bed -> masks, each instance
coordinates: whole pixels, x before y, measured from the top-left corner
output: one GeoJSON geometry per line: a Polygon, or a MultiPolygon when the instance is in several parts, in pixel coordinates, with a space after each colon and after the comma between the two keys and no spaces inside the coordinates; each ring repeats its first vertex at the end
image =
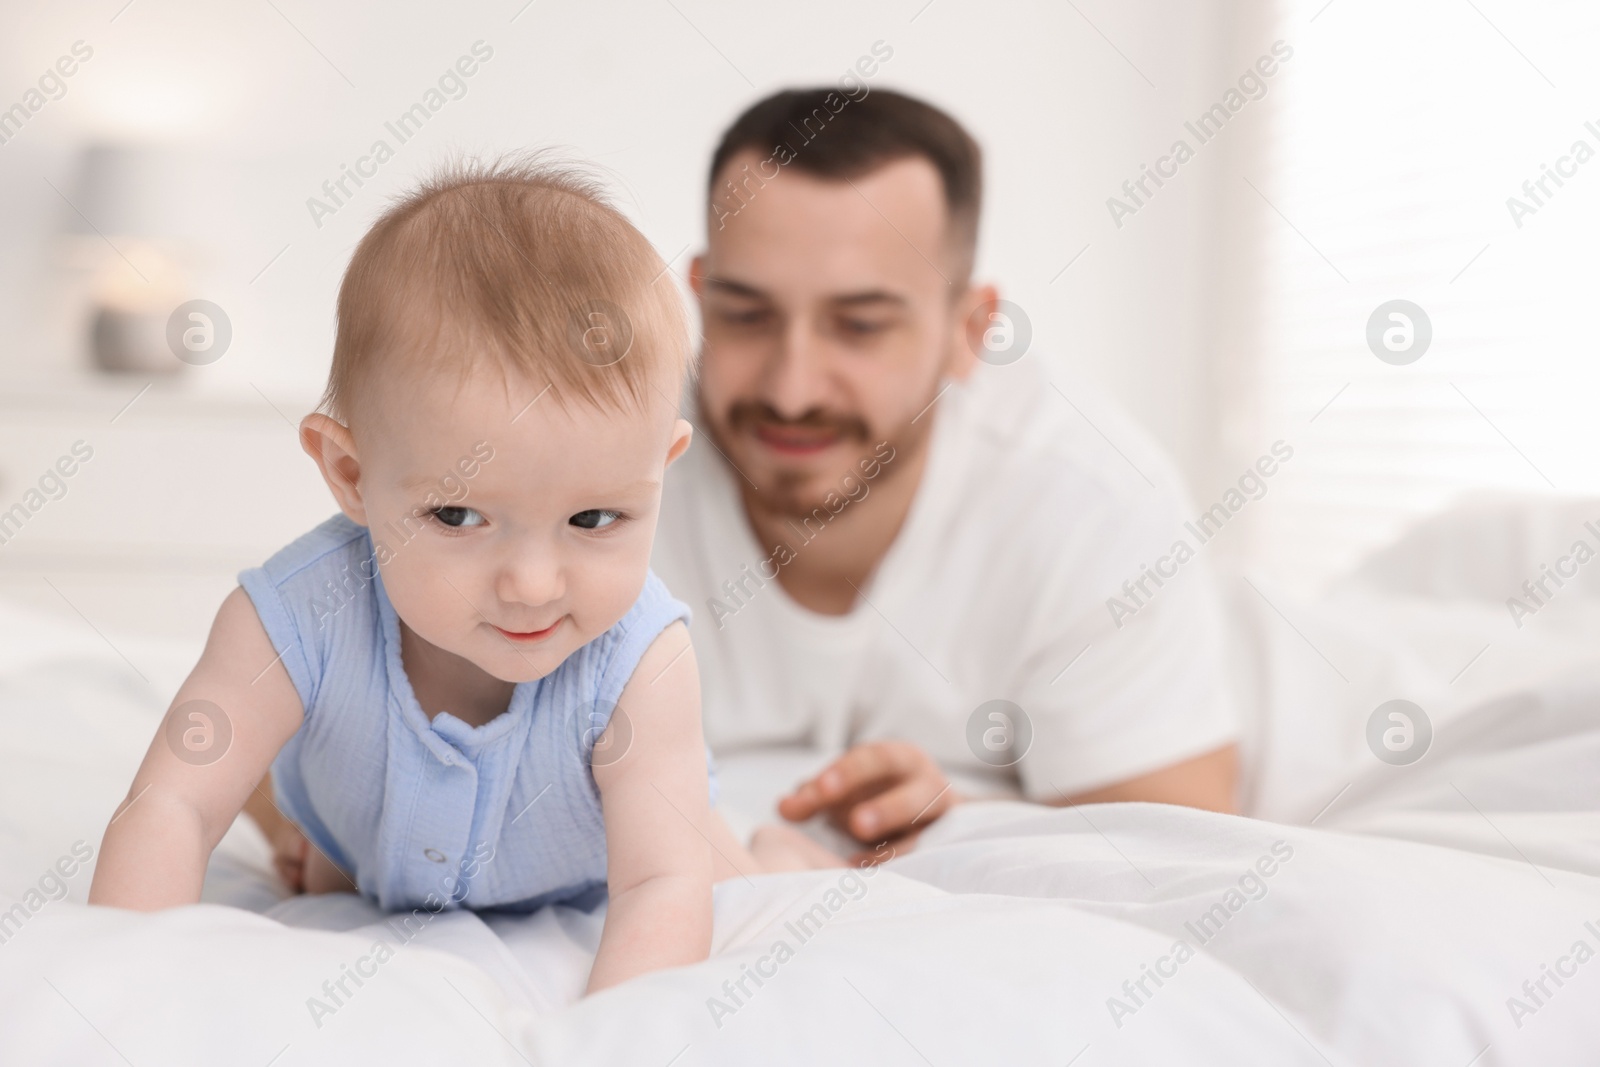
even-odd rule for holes
{"type": "MultiPolygon", "coordinates": [[[[1235,686],[1246,713],[1246,817],[1130,803],[1061,810],[1001,800],[958,808],[884,868],[762,876],[719,885],[712,957],[579,1000],[604,913],[556,907],[522,918],[450,913],[396,919],[352,897],[287,897],[271,877],[267,844],[241,820],[213,857],[203,904],[150,916],[84,907],[100,835],[195,649],[118,634],[113,649],[90,633],[0,602],[0,1064],[34,1064],[613,1063],[909,1063],[1470,1065],[1600,1063],[1600,714],[1600,670],[1590,663],[1600,632],[1600,596],[1578,581],[1517,628],[1503,601],[1600,506],[1496,499],[1472,502],[1414,530],[1315,601],[1301,600],[1256,575],[1228,580],[1235,686]],[[1365,730],[1376,706],[1399,697],[1427,710],[1434,737],[1423,759],[1398,767],[1372,757],[1365,730]]],[[[724,807],[745,824],[769,811],[774,791],[816,764],[818,754],[774,751],[722,761],[724,807]]]]}

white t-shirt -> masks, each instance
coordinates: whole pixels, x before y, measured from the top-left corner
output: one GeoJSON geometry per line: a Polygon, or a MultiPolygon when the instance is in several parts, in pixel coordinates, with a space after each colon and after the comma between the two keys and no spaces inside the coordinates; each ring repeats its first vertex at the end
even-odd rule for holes
{"type": "Polygon", "coordinates": [[[956,781],[1044,801],[1124,780],[1218,748],[1237,737],[1234,709],[1224,690],[1220,613],[1202,547],[1181,565],[1172,560],[1176,541],[1197,541],[1182,525],[1193,515],[1170,464],[1144,432],[1083,383],[1056,385],[1037,359],[1027,358],[1007,366],[982,365],[938,400],[925,473],[900,533],[847,615],[827,616],[801,607],[772,576],[786,560],[757,543],[738,497],[738,474],[707,440],[698,440],[668,472],[652,566],[676,597],[693,608],[691,633],[702,677],[704,729],[715,753],[795,746],[834,752],[864,740],[899,738],[930,752],[956,781]],[[1149,577],[1131,599],[1122,588],[1164,557],[1162,585],[1149,577]],[[1111,596],[1133,611],[1110,611],[1111,596]]]}

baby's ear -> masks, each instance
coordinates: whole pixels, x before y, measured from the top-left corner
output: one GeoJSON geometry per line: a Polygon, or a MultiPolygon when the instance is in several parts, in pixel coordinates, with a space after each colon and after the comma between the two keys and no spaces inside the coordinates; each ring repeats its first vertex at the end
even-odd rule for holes
{"type": "Polygon", "coordinates": [[[675,421],[673,432],[673,438],[666,457],[666,465],[669,466],[685,452],[691,443],[693,435],[693,426],[686,420],[680,418],[675,421]]]}
{"type": "Polygon", "coordinates": [[[359,487],[360,465],[353,436],[345,425],[320,412],[313,412],[303,419],[299,428],[299,437],[302,448],[317,463],[319,470],[343,513],[354,522],[364,526],[368,523],[359,487]]]}

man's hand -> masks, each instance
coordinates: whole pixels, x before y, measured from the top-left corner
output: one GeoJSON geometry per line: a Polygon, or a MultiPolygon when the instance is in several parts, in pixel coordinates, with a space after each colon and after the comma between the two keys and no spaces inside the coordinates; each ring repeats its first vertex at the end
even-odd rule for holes
{"type": "Polygon", "coordinates": [[[822,812],[832,824],[866,845],[885,842],[896,847],[890,850],[862,850],[850,858],[852,862],[878,863],[893,856],[900,847],[912,844],[923,828],[961,800],[933,758],[915,744],[901,741],[883,741],[858,744],[778,803],[779,814],[791,821],[802,821],[822,812]]]}

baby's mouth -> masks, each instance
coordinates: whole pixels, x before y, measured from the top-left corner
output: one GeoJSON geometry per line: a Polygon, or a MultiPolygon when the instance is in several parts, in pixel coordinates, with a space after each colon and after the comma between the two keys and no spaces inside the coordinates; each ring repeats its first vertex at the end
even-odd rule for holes
{"type": "Polygon", "coordinates": [[[528,643],[540,641],[550,636],[559,627],[561,620],[559,619],[544,629],[531,631],[513,631],[496,626],[495,629],[504,637],[511,641],[528,643]]]}

